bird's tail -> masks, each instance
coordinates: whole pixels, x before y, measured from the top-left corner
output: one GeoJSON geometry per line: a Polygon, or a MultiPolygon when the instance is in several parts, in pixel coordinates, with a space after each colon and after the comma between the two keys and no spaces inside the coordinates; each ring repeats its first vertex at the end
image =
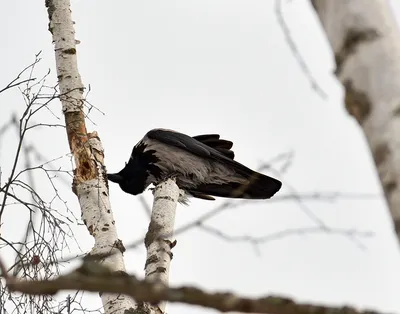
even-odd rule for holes
{"type": "Polygon", "coordinates": [[[210,195],[219,197],[253,199],[267,199],[272,197],[281,188],[282,184],[280,181],[273,178],[251,170],[245,176],[247,183],[240,183],[233,181],[222,184],[204,184],[197,186],[193,194],[199,194],[210,195]]]}

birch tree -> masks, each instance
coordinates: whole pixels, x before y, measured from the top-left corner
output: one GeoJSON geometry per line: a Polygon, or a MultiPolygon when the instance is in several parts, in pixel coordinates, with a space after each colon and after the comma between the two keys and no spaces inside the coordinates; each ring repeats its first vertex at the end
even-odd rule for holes
{"type": "MultiPolygon", "coordinates": [[[[75,161],[76,167],[72,190],[77,194],[81,208],[83,221],[95,240],[95,244],[91,252],[92,256],[101,256],[102,264],[112,271],[126,273],[122,254],[125,250],[118,236],[109,200],[104,161],[104,152],[99,138],[96,132],[88,133],[86,129],[83,108],[84,99],[83,94],[84,89],[77,65],[76,44],[69,0],[47,0],[46,4],[49,18],[49,29],[52,35],[55,46],[55,52],[57,75],[60,87],[62,110],[64,114],[69,145],[75,161]]],[[[147,279],[168,284],[169,264],[172,257],[171,251],[172,245],[171,237],[173,233],[175,211],[179,195],[179,189],[172,179],[157,186],[155,191],[153,211],[149,228],[145,243],[148,250],[148,256],[145,269],[147,279]]],[[[137,306],[132,299],[125,295],[120,295],[103,293],[101,296],[105,313],[123,313],[127,310],[136,308],[137,306]]],[[[166,303],[161,303],[158,308],[145,307],[141,310],[147,313],[160,310],[164,312],[166,303]]]]}
{"type": "MultiPolygon", "coordinates": [[[[90,255],[95,256],[101,256],[100,261],[112,272],[126,272],[123,257],[124,247],[118,237],[115,223],[110,204],[104,162],[104,153],[99,136],[96,132],[88,133],[86,128],[83,110],[84,100],[83,96],[84,88],[78,69],[76,47],[76,41],[69,0],[47,0],[46,4],[49,20],[49,27],[55,47],[56,68],[60,91],[60,98],[65,119],[66,128],[70,150],[73,155],[76,168],[74,172],[73,189],[77,196],[81,207],[82,218],[90,234],[94,237],[95,243],[90,255]]],[[[136,307],[133,300],[125,295],[103,293],[101,296],[105,313],[123,313],[128,309],[132,309],[136,307]]]]}
{"type": "Polygon", "coordinates": [[[387,0],[369,0],[367,6],[364,0],[341,1],[319,0],[311,1],[325,31],[335,57],[336,65],[335,73],[345,90],[345,105],[348,113],[354,117],[362,127],[370,148],[393,221],[398,240],[400,240],[400,88],[400,39],[398,27],[387,0]]]}

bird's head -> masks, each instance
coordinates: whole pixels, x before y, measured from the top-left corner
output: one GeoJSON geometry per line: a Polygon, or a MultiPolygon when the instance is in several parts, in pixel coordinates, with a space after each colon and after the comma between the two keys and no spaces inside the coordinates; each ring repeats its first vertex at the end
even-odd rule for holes
{"type": "Polygon", "coordinates": [[[135,195],[142,193],[146,188],[149,184],[147,182],[148,176],[147,172],[143,169],[133,167],[133,166],[128,163],[120,172],[112,174],[107,174],[108,180],[119,184],[120,188],[125,192],[130,194],[135,195]]]}
{"type": "Polygon", "coordinates": [[[155,154],[155,150],[146,150],[147,146],[143,141],[140,141],[134,148],[128,162],[122,170],[114,174],[107,174],[108,180],[119,184],[120,188],[125,192],[134,195],[142,193],[151,184],[153,179],[161,177],[161,169],[155,164],[160,160],[155,154]]]}

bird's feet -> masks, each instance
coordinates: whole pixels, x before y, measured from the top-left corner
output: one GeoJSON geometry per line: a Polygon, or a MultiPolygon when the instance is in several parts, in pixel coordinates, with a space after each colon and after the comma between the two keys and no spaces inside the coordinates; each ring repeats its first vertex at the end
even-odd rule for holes
{"type": "Polygon", "coordinates": [[[181,204],[185,205],[189,205],[190,201],[188,195],[184,190],[180,189],[179,192],[178,202],[181,204]]]}
{"type": "MultiPolygon", "coordinates": [[[[189,205],[190,201],[189,198],[189,194],[187,194],[184,190],[180,189],[179,188],[179,192],[178,201],[179,203],[185,205],[189,205]]],[[[155,188],[151,188],[147,189],[150,190],[154,196],[155,191],[157,186],[153,187],[155,188]]],[[[160,183],[162,183],[161,181],[160,183]]]]}
{"type": "Polygon", "coordinates": [[[177,172],[172,172],[170,173],[169,173],[165,175],[163,175],[160,179],[156,180],[153,184],[155,185],[153,186],[156,186],[165,181],[168,179],[171,179],[175,181],[176,183],[176,178],[178,177],[179,173],[177,172]]]}
{"type": "MultiPolygon", "coordinates": [[[[158,185],[164,182],[169,179],[171,179],[175,181],[175,182],[178,180],[176,180],[179,174],[178,172],[172,172],[165,175],[160,179],[156,181],[153,183],[154,187],[149,189],[149,190],[152,191],[153,196],[158,185]]],[[[189,203],[189,199],[188,194],[184,190],[180,189],[179,190],[179,195],[178,202],[184,205],[188,205],[189,203]]]]}
{"type": "Polygon", "coordinates": [[[162,183],[168,180],[169,179],[171,179],[176,182],[176,177],[177,179],[178,173],[176,172],[172,172],[162,176],[161,178],[153,182],[154,187],[153,188],[149,188],[150,192],[151,190],[153,195],[154,195],[154,192],[157,186],[162,183]]]}

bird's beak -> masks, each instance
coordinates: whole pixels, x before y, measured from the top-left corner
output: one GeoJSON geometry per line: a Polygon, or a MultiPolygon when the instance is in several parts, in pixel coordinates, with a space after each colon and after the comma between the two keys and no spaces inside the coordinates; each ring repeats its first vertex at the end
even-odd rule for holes
{"type": "Polygon", "coordinates": [[[123,177],[121,175],[117,174],[107,174],[107,176],[108,180],[116,183],[119,183],[123,181],[123,177]]]}

